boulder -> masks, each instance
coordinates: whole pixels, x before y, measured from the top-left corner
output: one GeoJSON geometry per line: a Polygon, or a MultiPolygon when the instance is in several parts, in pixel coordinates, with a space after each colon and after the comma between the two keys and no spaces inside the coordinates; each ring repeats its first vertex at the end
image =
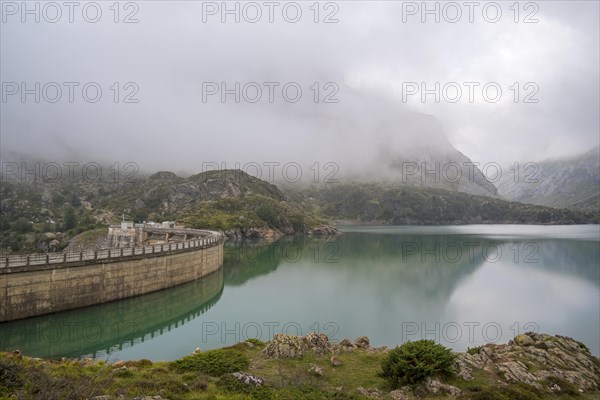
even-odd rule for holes
{"type": "Polygon", "coordinates": [[[263,355],[267,358],[272,358],[276,359],[281,358],[298,358],[303,356],[306,350],[306,345],[302,337],[280,334],[275,334],[272,340],[267,345],[263,351],[263,355]]]}
{"type": "Polygon", "coordinates": [[[356,388],[356,393],[362,396],[368,397],[371,398],[381,398],[383,393],[379,390],[374,388],[364,388],[360,386],[356,388]]]}
{"type": "Polygon", "coordinates": [[[360,336],[355,340],[354,345],[357,348],[363,349],[367,349],[370,347],[370,343],[368,337],[366,336],[360,336]]]}
{"type": "Polygon", "coordinates": [[[251,386],[262,386],[264,383],[263,379],[241,371],[230,374],[239,381],[251,386]]]}
{"type": "Polygon", "coordinates": [[[515,337],[514,340],[515,343],[520,346],[529,346],[534,344],[535,342],[532,338],[531,336],[524,334],[520,334],[515,337]]]}
{"type": "Polygon", "coordinates": [[[394,390],[389,393],[389,397],[394,400],[406,400],[409,398],[408,397],[405,391],[401,390],[394,390]]]}
{"type": "Polygon", "coordinates": [[[304,336],[294,336],[282,334],[275,334],[273,338],[267,345],[263,351],[263,355],[267,358],[299,358],[308,351],[313,351],[318,355],[330,354],[333,352],[331,343],[326,335],[312,332],[304,336]]]}
{"type": "Polygon", "coordinates": [[[345,338],[336,345],[335,347],[338,353],[341,352],[347,352],[351,351],[355,347],[351,340],[347,338],[345,338]]]}
{"type": "Polygon", "coordinates": [[[313,375],[321,377],[322,375],[323,377],[325,373],[324,369],[316,364],[312,363],[309,364],[308,372],[313,375]]]}
{"type": "Polygon", "coordinates": [[[453,397],[457,397],[461,395],[462,391],[458,388],[454,386],[443,383],[436,379],[430,377],[426,377],[424,381],[421,386],[427,393],[435,395],[441,394],[448,395],[453,397]]]}
{"type": "Polygon", "coordinates": [[[328,354],[332,352],[332,346],[326,334],[320,334],[313,332],[307,334],[304,338],[309,349],[314,351],[316,354],[321,355],[328,354]]]}
{"type": "Polygon", "coordinates": [[[342,365],[342,361],[337,357],[336,356],[332,356],[330,360],[331,365],[335,367],[340,366],[342,365]]]}

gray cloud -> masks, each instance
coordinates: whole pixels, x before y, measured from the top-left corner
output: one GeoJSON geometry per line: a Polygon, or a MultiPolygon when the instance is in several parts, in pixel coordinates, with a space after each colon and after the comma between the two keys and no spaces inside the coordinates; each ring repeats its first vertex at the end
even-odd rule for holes
{"type": "MultiPolygon", "coordinates": [[[[2,104],[1,150],[50,156],[138,162],[144,168],[198,171],[203,161],[225,162],[232,167],[236,161],[295,161],[307,165],[332,161],[348,166],[371,165],[388,143],[409,148],[419,139],[399,128],[381,126],[399,121],[398,115],[415,111],[437,116],[450,143],[475,161],[507,163],[536,160],[576,153],[598,144],[599,120],[598,2],[539,2],[538,24],[514,23],[507,3],[502,3],[503,16],[499,23],[488,23],[476,13],[474,23],[467,23],[465,14],[459,23],[421,23],[415,15],[403,24],[402,2],[337,2],[339,24],[314,23],[310,3],[301,3],[304,17],[296,24],[286,23],[277,12],[275,22],[237,23],[221,23],[216,15],[202,23],[202,2],[139,2],[138,24],[114,24],[109,4],[102,2],[103,18],[96,24],[87,23],[76,13],[74,23],[21,22],[14,15],[1,24],[2,82],[59,82],[98,82],[104,94],[97,104],[84,102],[78,89],[74,103],[66,102],[66,91],[58,103],[19,101],[15,95],[2,104]],[[497,82],[503,89],[502,99],[494,104],[477,97],[474,102],[420,101],[414,96],[403,103],[402,89],[405,82],[428,83],[497,82]],[[202,100],[203,82],[258,82],[264,88],[262,101],[234,103],[230,94],[225,105],[214,95],[205,104],[202,100]],[[514,103],[510,87],[514,82],[538,84],[537,104],[514,103]],[[328,81],[338,85],[337,103],[313,103],[312,83],[320,82],[320,100],[331,91],[321,86],[328,81]],[[304,91],[299,103],[284,102],[279,89],[287,82],[296,82],[304,91]],[[136,82],[138,104],[122,104],[125,82],[136,82]],[[263,82],[280,82],[274,103],[269,103],[263,82]],[[120,82],[119,103],[113,103],[112,83],[120,82]]],[[[321,10],[320,18],[333,9],[321,10]]]]}

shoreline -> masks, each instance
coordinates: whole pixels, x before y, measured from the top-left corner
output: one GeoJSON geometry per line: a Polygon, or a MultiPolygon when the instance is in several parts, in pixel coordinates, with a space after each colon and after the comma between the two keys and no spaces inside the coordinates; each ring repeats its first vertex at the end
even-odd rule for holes
{"type": "Polygon", "coordinates": [[[332,344],[326,335],[313,333],[303,336],[276,335],[269,343],[252,339],[222,348],[204,351],[198,349],[192,354],[171,362],[145,360],[108,362],[89,359],[43,359],[24,356],[17,351],[0,354],[0,398],[26,397],[30,390],[50,391],[61,398],[78,397],[98,400],[125,399],[213,399],[227,398],[246,399],[286,399],[299,398],[322,399],[426,399],[439,397],[469,399],[508,399],[517,396],[524,399],[565,398],[593,399],[600,395],[600,359],[592,355],[585,345],[569,337],[529,332],[519,335],[505,344],[488,344],[453,354],[452,375],[432,375],[413,383],[401,382],[392,383],[381,375],[382,361],[388,358],[391,350],[386,347],[371,347],[367,337],[362,336],[353,341],[346,339],[332,344]]]}

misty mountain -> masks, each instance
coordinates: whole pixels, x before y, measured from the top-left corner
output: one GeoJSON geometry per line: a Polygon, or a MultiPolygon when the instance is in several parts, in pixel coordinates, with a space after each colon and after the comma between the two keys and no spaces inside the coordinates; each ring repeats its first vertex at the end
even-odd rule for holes
{"type": "MultiPolygon", "coordinates": [[[[336,165],[335,173],[331,178],[347,183],[354,181],[388,183],[417,187],[428,187],[495,197],[498,190],[471,161],[469,157],[457,150],[449,140],[442,121],[431,115],[418,112],[396,98],[340,84],[335,103],[316,103],[309,101],[296,104],[256,104],[252,110],[242,108],[236,111],[236,118],[224,117],[217,127],[212,128],[204,122],[198,124],[198,136],[215,132],[201,143],[192,138],[176,149],[178,157],[155,156],[148,160],[148,154],[140,151],[130,152],[128,159],[112,159],[121,146],[94,158],[95,148],[59,155],[50,152],[42,154],[29,154],[25,159],[69,160],[84,163],[90,160],[104,160],[108,165],[127,160],[134,162],[143,171],[175,170],[182,176],[206,172],[205,164],[217,165],[221,169],[240,169],[272,183],[284,183],[283,166],[292,163],[301,165],[301,182],[314,181],[315,175],[311,165],[320,164],[320,182],[333,170],[325,169],[323,165],[336,165]],[[278,163],[273,178],[269,180],[268,162],[278,163]],[[227,137],[232,136],[225,142],[212,142],[217,137],[227,137]],[[188,148],[193,148],[197,154],[186,156],[188,148]],[[257,172],[251,165],[258,165],[261,170],[257,172]],[[243,132],[243,137],[235,136],[243,132]]],[[[24,155],[3,149],[0,155],[4,161],[20,161],[24,155]]],[[[217,103],[205,105],[213,108],[214,115],[233,105],[217,103]]]]}
{"type": "Polygon", "coordinates": [[[35,179],[36,175],[26,175],[31,180],[19,180],[19,174],[3,175],[0,187],[0,228],[2,250],[10,252],[60,250],[76,235],[95,230],[103,235],[108,224],[118,222],[123,218],[137,222],[175,220],[189,227],[220,230],[232,237],[276,237],[286,234],[330,234],[336,231],[326,224],[328,219],[349,220],[360,223],[399,224],[531,223],[582,223],[597,222],[597,217],[592,213],[580,212],[516,203],[486,196],[480,196],[442,189],[390,183],[336,183],[316,185],[289,184],[281,188],[239,170],[210,171],[184,177],[168,171],[119,179],[109,176],[93,179],[74,168],[71,179],[35,179]]]}
{"type": "MultiPolygon", "coordinates": [[[[317,137],[314,143],[308,142],[309,148],[296,147],[297,154],[315,154],[317,159],[335,162],[340,168],[336,177],[341,183],[360,182],[370,182],[396,184],[417,187],[427,187],[494,197],[498,196],[496,188],[470,159],[455,148],[449,141],[442,124],[435,116],[414,111],[397,99],[347,87],[341,87],[344,91],[343,104],[329,104],[319,110],[307,108],[301,117],[290,115],[293,122],[306,127],[308,137],[317,137]]],[[[274,143],[274,149],[279,143],[274,143]]]]}
{"type": "Polygon", "coordinates": [[[597,212],[600,208],[600,154],[599,147],[597,146],[583,154],[572,157],[546,160],[538,163],[520,163],[516,169],[513,165],[512,173],[504,176],[498,184],[498,190],[501,195],[511,200],[527,203],[556,207],[565,207],[583,209],[597,212]]]}
{"type": "Polygon", "coordinates": [[[496,187],[489,181],[478,167],[466,156],[453,147],[448,140],[439,121],[433,116],[415,113],[411,113],[394,120],[388,125],[384,125],[385,145],[380,146],[380,159],[383,167],[387,168],[386,174],[389,178],[382,182],[398,183],[414,186],[427,187],[494,197],[498,196],[496,187]],[[401,132],[405,139],[400,141],[400,135],[393,132],[401,132]]]}

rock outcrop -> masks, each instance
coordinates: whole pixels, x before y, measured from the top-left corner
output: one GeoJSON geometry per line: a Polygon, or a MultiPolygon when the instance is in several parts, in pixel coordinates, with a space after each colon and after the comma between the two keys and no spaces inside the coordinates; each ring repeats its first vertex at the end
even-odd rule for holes
{"type": "Polygon", "coordinates": [[[419,387],[415,390],[415,394],[420,395],[426,395],[430,394],[433,395],[437,395],[441,394],[447,396],[453,397],[457,397],[461,395],[462,391],[458,388],[454,386],[447,384],[443,383],[439,380],[427,377],[419,387]]]}
{"type": "MultiPolygon", "coordinates": [[[[587,392],[596,393],[600,391],[600,360],[592,355],[586,346],[569,337],[529,332],[517,336],[507,344],[488,344],[479,348],[476,352],[457,353],[454,365],[456,376],[468,381],[476,381],[476,376],[487,373],[500,387],[514,384],[525,384],[542,393],[587,392]]],[[[330,355],[330,364],[334,367],[343,365],[337,355],[352,351],[378,352],[387,350],[383,348],[371,348],[369,339],[363,335],[353,342],[349,339],[344,339],[338,343],[331,343],[325,334],[310,333],[302,337],[277,334],[262,352],[266,358],[300,358],[310,350],[319,355],[330,355]]],[[[412,390],[417,397],[442,396],[449,398],[465,396],[463,391],[457,387],[444,382],[439,376],[428,377],[413,389],[404,387],[389,396],[398,399],[408,398],[412,390]]],[[[357,388],[357,394],[373,398],[383,397],[383,393],[375,389],[357,388]]],[[[319,377],[324,375],[323,368],[315,364],[309,364],[309,373],[319,377]]]]}
{"type": "Polygon", "coordinates": [[[312,236],[331,236],[336,235],[340,233],[338,229],[336,227],[328,225],[322,225],[312,228],[308,228],[305,230],[305,234],[312,236]]]}
{"type": "MultiPolygon", "coordinates": [[[[334,354],[338,354],[356,349],[375,351],[386,351],[385,347],[373,349],[370,346],[369,338],[365,336],[360,336],[353,342],[347,338],[343,339],[340,343],[330,343],[327,335],[312,332],[304,336],[293,336],[282,334],[276,334],[263,351],[266,358],[297,358],[301,357],[308,351],[314,351],[317,355],[334,354]]],[[[339,366],[342,362],[335,356],[330,359],[332,366],[339,366]]]]}
{"type": "Polygon", "coordinates": [[[234,377],[234,378],[241,382],[251,386],[262,386],[264,382],[261,378],[255,376],[241,371],[230,374],[234,377]]]}
{"type": "Polygon", "coordinates": [[[321,377],[325,375],[325,373],[324,369],[320,366],[316,364],[312,363],[310,363],[308,368],[308,372],[313,375],[321,377]]]}
{"type": "Polygon", "coordinates": [[[321,355],[332,353],[332,346],[327,336],[328,335],[311,332],[305,336],[294,336],[282,334],[276,334],[263,351],[263,355],[267,358],[298,358],[302,356],[308,351],[314,351],[316,354],[321,355]]]}
{"type": "Polygon", "coordinates": [[[478,354],[459,353],[454,365],[458,375],[467,380],[473,380],[473,369],[481,369],[491,374],[499,377],[501,382],[508,383],[516,383],[520,382],[534,387],[539,390],[561,391],[560,382],[566,382],[583,392],[600,390],[600,361],[590,353],[586,346],[571,338],[559,335],[553,336],[546,334],[529,332],[517,336],[507,344],[488,344],[480,348],[478,354]]]}
{"type": "Polygon", "coordinates": [[[383,393],[378,389],[374,388],[365,388],[360,386],[356,388],[356,393],[362,396],[368,397],[369,398],[373,398],[377,399],[382,397],[383,393]]]}

